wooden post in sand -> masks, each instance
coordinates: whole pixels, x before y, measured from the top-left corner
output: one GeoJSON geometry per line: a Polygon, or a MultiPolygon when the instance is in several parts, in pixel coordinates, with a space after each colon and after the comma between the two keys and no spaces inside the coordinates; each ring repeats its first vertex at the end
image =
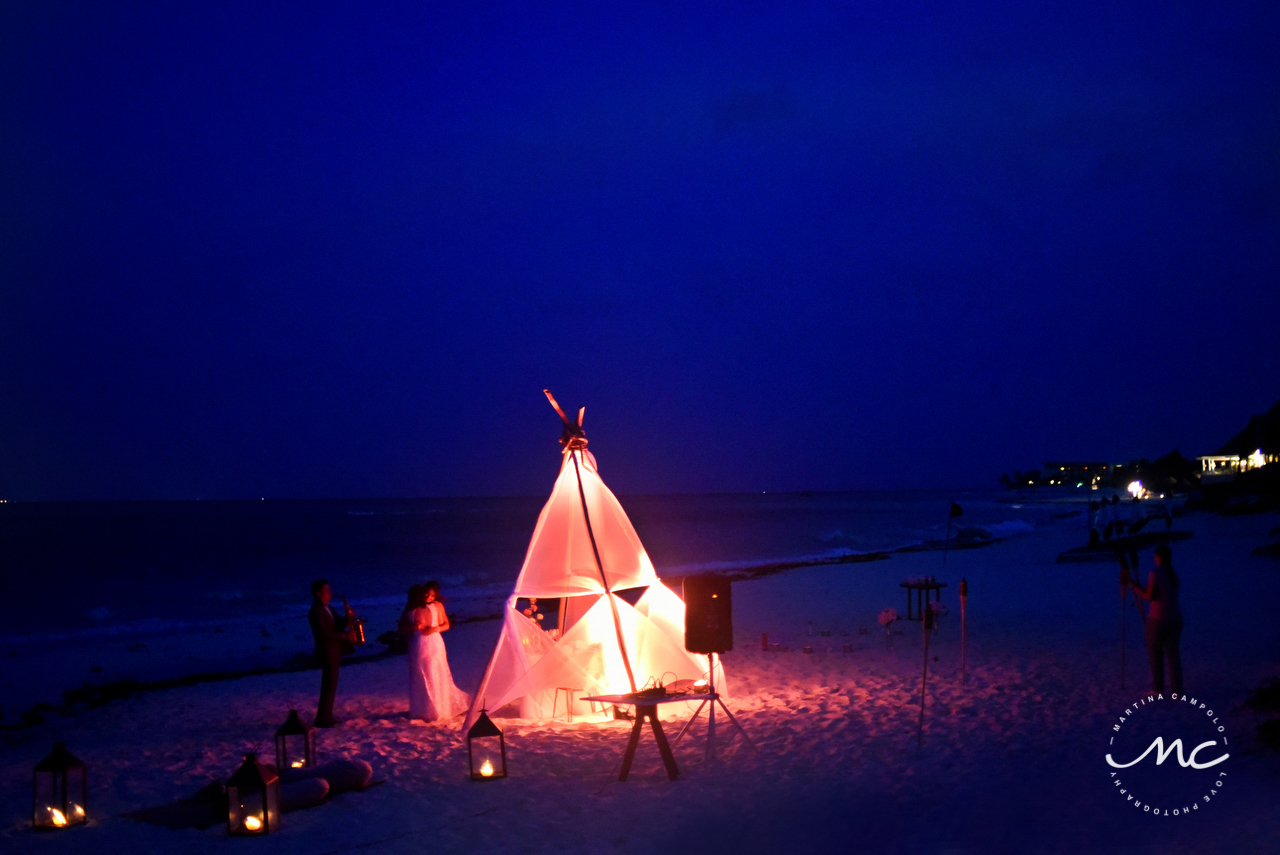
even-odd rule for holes
{"type": "Polygon", "coordinates": [[[966,636],[966,615],[968,591],[967,580],[963,577],[959,585],[959,594],[961,605],[962,661],[962,685],[966,684],[967,675],[966,668],[967,661],[966,636]]]}
{"type": "Polygon", "coordinates": [[[918,751],[922,744],[922,736],[925,708],[925,694],[927,683],[927,671],[929,651],[929,640],[933,627],[934,617],[932,609],[926,606],[923,617],[924,645],[924,664],[922,676],[922,684],[917,745],[918,751]]]}
{"type": "Polygon", "coordinates": [[[944,540],[944,552],[942,565],[945,569],[948,550],[952,520],[963,515],[962,507],[953,501],[950,504],[946,536],[944,540]]]}
{"type": "Polygon", "coordinates": [[[1122,552],[1119,556],[1121,567],[1120,578],[1121,612],[1120,664],[1121,676],[1121,688],[1125,688],[1126,680],[1125,642],[1126,638],[1126,603],[1129,584],[1129,569],[1122,552]]]}

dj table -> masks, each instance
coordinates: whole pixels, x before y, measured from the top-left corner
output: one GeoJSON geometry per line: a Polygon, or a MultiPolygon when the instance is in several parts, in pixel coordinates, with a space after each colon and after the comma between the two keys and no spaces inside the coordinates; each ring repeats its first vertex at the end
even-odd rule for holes
{"type": "Polygon", "coordinates": [[[667,740],[657,715],[657,707],[662,704],[692,701],[711,701],[717,698],[713,693],[699,694],[683,694],[660,696],[608,695],[585,697],[581,700],[618,705],[630,705],[635,707],[635,721],[624,756],[619,781],[626,781],[636,752],[645,720],[649,722],[670,780],[678,780],[678,769],[670,745],[667,740]]]}

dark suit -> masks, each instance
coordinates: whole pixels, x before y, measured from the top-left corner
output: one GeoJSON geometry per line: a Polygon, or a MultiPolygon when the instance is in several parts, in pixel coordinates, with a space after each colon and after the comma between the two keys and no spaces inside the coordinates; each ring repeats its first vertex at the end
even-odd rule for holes
{"type": "Polygon", "coordinates": [[[333,714],[342,648],[347,619],[344,615],[339,615],[317,599],[313,603],[309,613],[309,622],[315,642],[315,654],[322,671],[321,691],[315,721],[316,725],[321,726],[332,724],[334,720],[333,714]]]}

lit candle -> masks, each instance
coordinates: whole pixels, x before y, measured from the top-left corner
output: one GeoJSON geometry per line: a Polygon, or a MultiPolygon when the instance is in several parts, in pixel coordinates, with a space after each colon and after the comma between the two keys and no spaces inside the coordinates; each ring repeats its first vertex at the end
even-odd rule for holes
{"type": "Polygon", "coordinates": [[[486,759],[482,765],[480,771],[481,775],[485,777],[492,777],[494,770],[490,761],[486,759]]]}
{"type": "Polygon", "coordinates": [[[300,768],[304,766],[304,761],[300,759],[298,760],[292,761],[291,766],[294,768],[300,768]]]}
{"type": "Polygon", "coordinates": [[[251,831],[255,831],[260,830],[262,824],[260,819],[256,816],[251,816],[245,817],[244,824],[245,828],[251,831]]]}
{"type": "Polygon", "coordinates": [[[54,826],[63,827],[67,825],[67,821],[63,812],[55,808],[49,808],[54,826]]]}

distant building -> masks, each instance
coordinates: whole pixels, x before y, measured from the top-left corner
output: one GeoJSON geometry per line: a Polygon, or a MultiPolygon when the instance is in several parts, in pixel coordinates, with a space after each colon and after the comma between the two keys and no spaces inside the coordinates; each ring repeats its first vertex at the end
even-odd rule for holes
{"type": "Polygon", "coordinates": [[[1202,477],[1228,476],[1259,468],[1272,463],[1280,462],[1280,454],[1269,454],[1258,448],[1253,453],[1243,456],[1236,454],[1222,454],[1202,456],[1197,458],[1201,466],[1202,477]]]}
{"type": "Polygon", "coordinates": [[[1244,429],[1211,455],[1199,457],[1201,468],[1201,479],[1223,479],[1273,463],[1280,462],[1280,402],[1276,402],[1264,415],[1252,417],[1244,429]]]}
{"type": "Polygon", "coordinates": [[[1048,478],[1050,484],[1064,484],[1070,486],[1091,486],[1097,483],[1113,468],[1111,464],[1103,462],[1059,462],[1044,462],[1044,477],[1048,478]]]}

